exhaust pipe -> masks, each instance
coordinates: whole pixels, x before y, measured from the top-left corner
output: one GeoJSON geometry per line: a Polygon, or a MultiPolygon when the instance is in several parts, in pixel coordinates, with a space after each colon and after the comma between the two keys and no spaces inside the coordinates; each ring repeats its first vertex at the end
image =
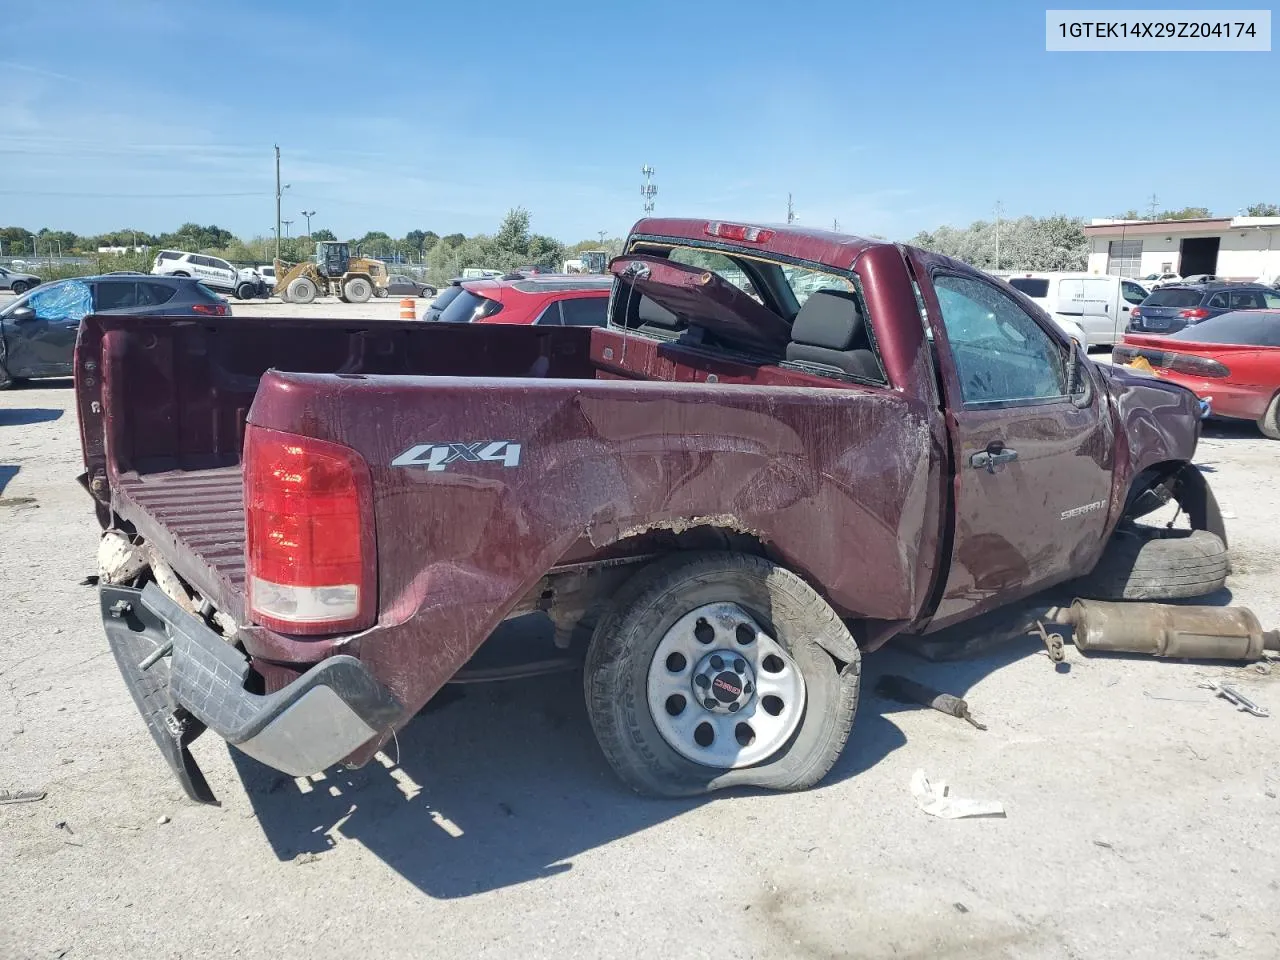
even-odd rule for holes
{"type": "Polygon", "coordinates": [[[1060,613],[1059,620],[1074,627],[1074,645],[1083,653],[1104,652],[1124,652],[1176,658],[1235,660],[1251,662],[1261,659],[1264,651],[1280,651],[1280,630],[1264,631],[1253,611],[1242,607],[1183,606],[1148,603],[1115,603],[1076,599],[1069,609],[1060,613]]]}

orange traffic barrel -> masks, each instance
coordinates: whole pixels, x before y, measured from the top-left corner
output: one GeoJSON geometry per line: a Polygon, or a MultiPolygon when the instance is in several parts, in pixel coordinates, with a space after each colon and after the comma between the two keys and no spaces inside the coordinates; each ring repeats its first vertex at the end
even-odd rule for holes
{"type": "Polygon", "coordinates": [[[405,298],[400,300],[400,319],[405,320],[416,320],[416,300],[413,298],[405,298]]]}

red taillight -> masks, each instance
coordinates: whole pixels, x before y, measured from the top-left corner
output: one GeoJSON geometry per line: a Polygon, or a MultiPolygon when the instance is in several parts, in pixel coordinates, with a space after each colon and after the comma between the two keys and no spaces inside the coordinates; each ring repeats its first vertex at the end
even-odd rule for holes
{"type": "Polygon", "coordinates": [[[250,612],[254,621],[273,629],[298,635],[361,630],[374,622],[376,584],[371,482],[367,463],[354,451],[342,445],[248,425],[246,433],[243,468],[247,534],[247,581],[250,612]]]}
{"type": "Polygon", "coordinates": [[[228,309],[225,303],[210,304],[202,303],[197,303],[192,305],[193,312],[205,315],[216,316],[228,316],[228,309]]]}
{"type": "Polygon", "coordinates": [[[1141,307],[1134,307],[1131,311],[1131,318],[1136,319],[1141,316],[1141,307]]]}
{"type": "Polygon", "coordinates": [[[1197,307],[1180,311],[1177,317],[1189,320],[1198,320],[1203,319],[1209,316],[1209,310],[1197,307]]]}
{"type": "Polygon", "coordinates": [[[705,229],[707,235],[719,238],[738,241],[763,243],[773,238],[777,232],[771,229],[744,225],[719,222],[709,222],[705,229]]]}
{"type": "Polygon", "coordinates": [[[1220,362],[1210,359],[1197,356],[1173,353],[1167,353],[1164,358],[1163,366],[1168,370],[1188,375],[1207,378],[1225,378],[1230,376],[1230,369],[1220,362]]]}

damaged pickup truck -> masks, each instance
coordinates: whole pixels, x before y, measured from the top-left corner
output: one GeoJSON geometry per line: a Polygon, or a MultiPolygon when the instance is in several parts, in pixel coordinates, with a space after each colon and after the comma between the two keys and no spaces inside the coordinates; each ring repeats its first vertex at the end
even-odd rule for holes
{"type": "Polygon", "coordinates": [[[188,746],[207,728],[260,761],[293,776],[366,762],[450,681],[563,667],[583,670],[587,712],[605,756],[626,785],[650,795],[688,795],[741,784],[789,791],[817,784],[837,760],[854,724],[862,656],[900,634],[928,634],[1071,579],[1082,597],[1160,599],[1208,594],[1223,585],[1228,565],[1221,514],[1192,461],[1201,427],[1196,397],[1178,386],[1090,361],[1031,300],[978,270],[918,249],[819,231],[681,219],[640,221],[617,260],[607,329],[289,319],[86,317],[79,334],[75,377],[88,489],[102,527],[100,602],[107,637],[127,685],[160,749],[192,799],[213,800],[188,746]],[[473,656],[504,619],[540,611],[555,623],[554,643],[506,671],[477,667],[473,656]],[[1181,524],[1146,525],[1140,519],[1176,500],[1181,524]]]}

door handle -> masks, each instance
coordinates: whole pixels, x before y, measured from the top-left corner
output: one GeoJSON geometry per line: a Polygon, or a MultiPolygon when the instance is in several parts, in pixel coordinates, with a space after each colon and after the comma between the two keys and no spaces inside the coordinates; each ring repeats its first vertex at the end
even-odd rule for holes
{"type": "Polygon", "coordinates": [[[996,466],[1017,460],[1018,456],[1017,452],[1009,448],[992,446],[985,450],[972,454],[969,461],[971,466],[980,469],[986,469],[988,473],[994,473],[996,466]]]}

